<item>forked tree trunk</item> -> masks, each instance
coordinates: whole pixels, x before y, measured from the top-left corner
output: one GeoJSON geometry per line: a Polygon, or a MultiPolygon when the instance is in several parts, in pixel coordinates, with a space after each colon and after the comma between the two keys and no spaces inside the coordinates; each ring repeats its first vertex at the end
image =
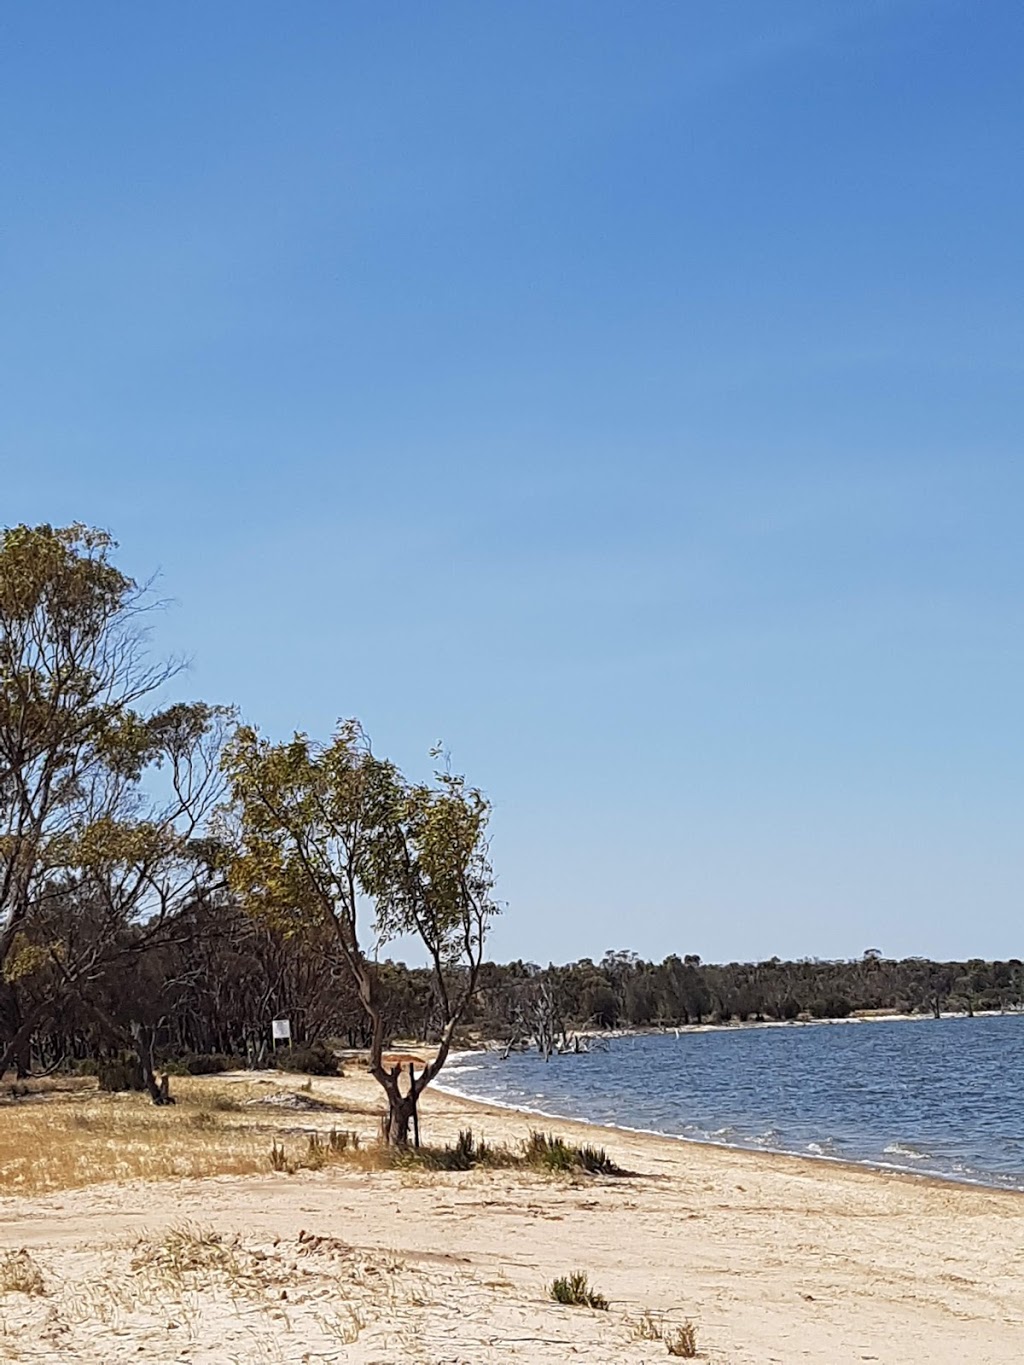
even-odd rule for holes
{"type": "Polygon", "coordinates": [[[418,1126],[417,1105],[419,1092],[414,1067],[410,1063],[409,1074],[409,1088],[404,1094],[400,1086],[402,1066],[398,1065],[382,1073],[386,1079],[381,1081],[387,1097],[388,1109],[381,1122],[381,1136],[387,1145],[405,1146],[409,1143],[410,1125],[414,1128],[416,1143],[418,1147],[418,1126]]]}
{"type": "Polygon", "coordinates": [[[383,1136],[387,1145],[408,1146],[410,1127],[413,1119],[415,1104],[413,1097],[405,1096],[393,1101],[389,1096],[389,1108],[382,1125],[383,1136]]]}

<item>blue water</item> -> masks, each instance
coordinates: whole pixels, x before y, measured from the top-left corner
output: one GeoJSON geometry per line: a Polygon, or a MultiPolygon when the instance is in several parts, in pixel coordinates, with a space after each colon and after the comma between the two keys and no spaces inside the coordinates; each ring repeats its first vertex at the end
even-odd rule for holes
{"type": "Polygon", "coordinates": [[[1024,1190],[1024,1016],[733,1029],[696,1033],[646,1035],[610,1040],[606,1050],[542,1060],[535,1052],[502,1058],[496,1053],[462,1054],[447,1066],[442,1083],[454,1092],[558,1117],[664,1133],[694,1140],[846,1160],[1024,1190]]]}

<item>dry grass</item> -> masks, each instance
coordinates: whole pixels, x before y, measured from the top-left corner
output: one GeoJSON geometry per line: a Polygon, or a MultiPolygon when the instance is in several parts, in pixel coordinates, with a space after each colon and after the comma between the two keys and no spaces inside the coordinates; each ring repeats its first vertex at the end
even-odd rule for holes
{"type": "Polygon", "coordinates": [[[633,1338],[638,1340],[663,1342],[669,1355],[673,1357],[690,1359],[697,1358],[698,1352],[696,1327],[688,1318],[680,1325],[672,1325],[648,1311],[631,1324],[633,1338]]]}
{"type": "Polygon", "coordinates": [[[41,1269],[26,1249],[15,1250],[9,1250],[0,1255],[0,1295],[19,1293],[31,1296],[45,1295],[46,1285],[41,1269]]]}
{"type": "Polygon", "coordinates": [[[324,1103],[324,1118],[269,1105],[250,1105],[246,1102],[266,1095],[268,1088],[257,1083],[227,1082],[216,1076],[174,1079],[171,1090],[177,1101],[171,1108],[156,1108],[145,1095],[101,1093],[92,1078],[30,1083],[31,1091],[6,1103],[0,1092],[0,1195],[36,1194],[113,1181],[152,1180],[268,1172],[270,1144],[276,1139],[286,1151],[285,1169],[301,1167],[308,1148],[309,1132],[294,1133],[298,1121],[308,1128],[344,1113],[324,1103]]]}
{"type": "Polygon", "coordinates": [[[632,1334],[637,1340],[654,1341],[663,1341],[663,1324],[648,1310],[637,1321],[632,1324],[632,1334]]]}
{"type": "Polygon", "coordinates": [[[691,1359],[696,1357],[698,1353],[696,1331],[693,1324],[688,1320],[664,1336],[669,1356],[691,1359]]]}
{"type": "Polygon", "coordinates": [[[436,1172],[509,1167],[563,1177],[621,1174],[602,1151],[567,1143],[563,1139],[536,1132],[515,1147],[479,1142],[465,1129],[453,1145],[403,1149],[383,1147],[377,1140],[377,1111],[362,1105],[343,1106],[297,1078],[294,1085],[206,1076],[173,1079],[174,1106],[158,1109],[144,1094],[100,1092],[93,1077],[30,1082],[26,1094],[6,1100],[0,1091],[0,1195],[32,1195],[112,1182],[317,1171],[333,1165],[361,1171],[396,1170],[406,1179],[436,1179],[436,1172]]]}
{"type": "Polygon", "coordinates": [[[333,1360],[378,1316],[389,1322],[397,1306],[413,1291],[425,1302],[430,1289],[398,1259],[387,1253],[361,1252],[333,1238],[304,1234],[297,1240],[254,1241],[218,1233],[215,1229],[186,1223],[169,1230],[77,1256],[77,1264],[56,1261],[50,1290],[22,1287],[32,1264],[26,1253],[12,1253],[17,1282],[6,1288],[11,1298],[0,1301],[0,1360],[79,1359],[108,1360],[104,1345],[110,1332],[136,1340],[138,1350],[163,1346],[170,1354],[147,1355],[147,1359],[177,1359],[197,1348],[205,1358],[245,1364],[300,1359],[333,1360]],[[254,1341],[238,1353],[239,1335],[251,1331],[254,1341]],[[16,1289],[27,1296],[48,1292],[46,1300],[13,1298],[16,1289]],[[20,1342],[32,1343],[22,1356],[20,1342]]]}

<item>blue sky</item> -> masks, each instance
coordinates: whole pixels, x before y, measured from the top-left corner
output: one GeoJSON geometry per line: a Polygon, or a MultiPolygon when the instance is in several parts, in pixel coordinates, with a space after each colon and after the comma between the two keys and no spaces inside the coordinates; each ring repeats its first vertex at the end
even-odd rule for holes
{"type": "Polygon", "coordinates": [[[133,572],[159,571],[176,605],[160,619],[157,647],[193,656],[190,693],[236,703],[269,734],[327,733],[338,715],[360,715],[380,749],[420,773],[437,738],[494,798],[494,854],[509,911],[494,936],[495,955],[562,960],[620,947],[717,959],[858,953],[1019,956],[1022,891],[1022,317],[1024,8],[943,0],[483,3],[39,3],[0,13],[0,521],[88,521],[112,528],[133,572]]]}

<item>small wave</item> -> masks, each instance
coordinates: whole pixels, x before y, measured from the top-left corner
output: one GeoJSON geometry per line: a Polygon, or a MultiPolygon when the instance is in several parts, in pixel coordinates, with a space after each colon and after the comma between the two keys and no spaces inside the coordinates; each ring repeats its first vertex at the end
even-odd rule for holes
{"type": "Polygon", "coordinates": [[[776,1129],[770,1128],[765,1131],[752,1137],[751,1141],[758,1146],[763,1147],[779,1147],[783,1142],[783,1135],[776,1129]]]}
{"type": "Polygon", "coordinates": [[[914,1161],[925,1160],[929,1159],[929,1154],[906,1144],[897,1141],[887,1145],[883,1150],[884,1154],[914,1161]]]}
{"type": "Polygon", "coordinates": [[[830,1138],[824,1138],[820,1142],[812,1141],[808,1143],[806,1149],[809,1154],[820,1157],[836,1155],[836,1144],[834,1140],[830,1138]]]}

